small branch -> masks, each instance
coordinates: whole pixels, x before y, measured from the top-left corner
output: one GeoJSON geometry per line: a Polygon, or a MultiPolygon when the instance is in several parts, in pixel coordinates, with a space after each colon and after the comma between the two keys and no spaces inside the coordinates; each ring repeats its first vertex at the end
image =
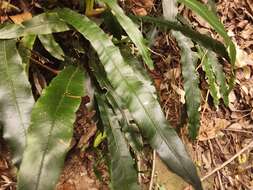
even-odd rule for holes
{"type": "Polygon", "coordinates": [[[54,74],[56,75],[60,73],[60,71],[53,69],[46,65],[41,63],[35,59],[31,58],[30,58],[33,62],[42,67],[48,70],[54,74]]]}
{"type": "Polygon", "coordinates": [[[240,155],[244,152],[252,147],[253,147],[253,141],[251,141],[248,145],[238,152],[232,157],[221,165],[216,168],[208,174],[202,178],[201,177],[201,181],[203,181],[212,175],[216,172],[218,171],[227,165],[240,155]]]}
{"type": "Polygon", "coordinates": [[[152,170],[150,183],[149,188],[149,190],[152,190],[154,180],[155,170],[156,155],[156,151],[154,149],[153,153],[153,157],[152,170]]]}
{"type": "Polygon", "coordinates": [[[142,182],[140,171],[141,169],[141,165],[140,161],[141,159],[139,154],[136,154],[137,163],[138,175],[138,181],[140,185],[142,182]]]}

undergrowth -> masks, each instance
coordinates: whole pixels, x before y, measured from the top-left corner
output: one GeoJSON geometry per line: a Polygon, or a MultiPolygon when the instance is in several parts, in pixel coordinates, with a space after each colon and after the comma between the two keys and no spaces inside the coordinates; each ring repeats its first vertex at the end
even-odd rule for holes
{"type": "Polygon", "coordinates": [[[51,10],[43,9],[43,13],[35,15],[29,20],[20,24],[8,23],[0,27],[0,120],[3,131],[3,137],[11,146],[13,162],[18,167],[17,189],[22,190],[54,189],[64,163],[65,156],[69,150],[73,131],[72,127],[75,119],[75,114],[80,104],[82,96],[88,95],[95,99],[93,103],[99,114],[107,140],[110,160],[111,189],[140,189],[137,178],[137,172],[134,166],[133,154],[138,154],[142,149],[144,141],[148,142],[170,169],[189,183],[196,189],[201,190],[202,186],[195,167],[176,132],[167,121],[162,110],[152,81],[148,74],[155,66],[150,56],[149,46],[137,26],[140,21],[171,33],[175,38],[181,51],[181,60],[189,130],[189,135],[193,140],[197,136],[199,125],[199,115],[200,99],[199,78],[196,67],[199,60],[205,73],[214,105],[218,106],[221,99],[227,106],[229,91],[233,88],[234,78],[233,68],[235,61],[235,50],[234,45],[216,15],[204,5],[195,0],[177,0],[182,3],[207,21],[224,40],[224,44],[206,35],[200,34],[189,25],[182,24],[176,18],[176,14],[167,10],[176,10],[176,1],[163,1],[164,18],[127,16],[115,0],[103,0],[104,6],[98,10],[93,10],[93,1],[86,0],[86,16],[78,10],[60,7],[51,10]],[[232,66],[230,78],[228,82],[217,57],[222,57],[230,62],[232,66]],[[39,81],[35,81],[31,76],[38,75],[34,62],[44,68],[47,72],[43,72],[39,81]],[[48,57],[44,60],[35,55],[45,52],[48,57]],[[133,44],[139,52],[133,53],[131,48],[133,44]],[[92,80],[92,88],[86,85],[88,80],[92,80]],[[93,19],[95,14],[100,14],[99,18],[93,19]],[[52,64],[47,60],[53,60],[52,64]]]}

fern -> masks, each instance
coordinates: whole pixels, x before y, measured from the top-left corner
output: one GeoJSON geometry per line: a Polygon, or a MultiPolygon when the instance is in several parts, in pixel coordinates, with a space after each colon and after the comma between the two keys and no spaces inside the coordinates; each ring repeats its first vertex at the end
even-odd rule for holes
{"type": "Polygon", "coordinates": [[[84,74],[80,68],[72,66],[69,66],[61,72],[44,91],[42,95],[36,103],[32,110],[31,123],[28,133],[27,142],[27,146],[25,150],[23,159],[18,176],[18,189],[21,190],[34,189],[38,190],[47,189],[53,189],[56,184],[62,167],[64,162],[65,156],[68,150],[72,136],[74,119],[75,119],[75,113],[81,101],[81,98],[84,94],[84,74]],[[52,172],[47,172],[49,167],[52,172]]]}
{"type": "MultiPolygon", "coordinates": [[[[100,25],[87,17],[67,8],[53,10],[36,16],[20,25],[14,24],[7,24],[0,27],[0,121],[3,125],[4,137],[11,145],[14,163],[22,162],[18,174],[18,189],[54,189],[61,171],[66,154],[68,150],[73,130],[72,126],[75,118],[75,114],[84,93],[85,74],[89,73],[94,82],[92,85],[96,87],[96,98],[100,115],[106,134],[111,161],[110,165],[111,189],[140,189],[137,179],[137,173],[134,167],[134,160],[130,152],[130,146],[133,150],[132,155],[143,147],[142,137],[146,140],[170,169],[191,184],[196,189],[201,190],[202,186],[195,167],[176,132],[167,121],[162,110],[154,87],[145,67],[130,52],[128,42],[131,40],[138,50],[145,64],[152,70],[154,66],[145,40],[138,28],[114,0],[103,0],[109,8],[100,21],[105,24],[100,25]],[[23,68],[25,65],[28,75],[30,58],[37,35],[43,47],[54,57],[59,60],[59,68],[65,67],[51,82],[34,105],[31,89],[23,68]],[[74,66],[66,60],[72,60],[71,51],[65,51],[70,45],[62,42],[58,45],[52,34],[65,31],[78,37],[86,51],[78,52],[75,61],[79,63],[85,63],[86,72],[79,66],[74,66]],[[109,28],[112,37],[102,30],[104,25],[109,26],[113,25],[118,26],[116,30],[109,28]],[[16,39],[20,40],[18,52],[16,46],[16,39]],[[83,58],[87,56],[91,59],[86,62],[83,58]],[[129,38],[123,39],[125,33],[129,38]],[[121,49],[115,45],[120,43],[121,49]],[[32,108],[31,121],[30,120],[30,112],[32,108]],[[114,45],[115,37],[118,39],[114,45]],[[113,18],[112,23],[109,18],[113,18]]],[[[168,13],[174,22],[152,17],[141,17],[143,21],[155,24],[161,28],[172,29],[181,50],[181,59],[187,110],[191,137],[196,138],[199,121],[200,92],[198,86],[198,75],[196,71],[197,54],[190,49],[193,44],[189,38],[206,48],[215,52],[230,61],[234,66],[235,56],[235,49],[223,26],[213,12],[195,0],[178,0],[178,2],[183,3],[208,21],[213,28],[225,39],[225,45],[205,35],[199,33],[186,26],[177,23],[174,18],[177,13],[176,10],[168,13]]],[[[227,97],[235,78],[231,77],[229,90],[223,70],[213,53],[204,54],[202,48],[199,53],[215,105],[219,105],[219,93],[226,105],[228,101],[227,97]]],[[[168,2],[174,6],[176,1],[168,2]]],[[[140,18],[131,16],[136,20],[140,18]]]]}
{"type": "Polygon", "coordinates": [[[0,122],[3,126],[3,137],[9,144],[12,150],[12,160],[14,164],[20,164],[22,157],[24,149],[27,143],[27,129],[29,125],[30,119],[30,112],[34,104],[34,100],[31,92],[31,88],[22,65],[22,60],[16,48],[16,40],[0,40],[0,105],[0,122]]]}
{"type": "Polygon", "coordinates": [[[60,46],[55,40],[52,34],[48,34],[46,35],[39,35],[38,37],[41,42],[46,50],[50,53],[51,53],[51,55],[57,59],[62,60],[63,62],[64,58],[64,53],[61,47],[60,46]]]}

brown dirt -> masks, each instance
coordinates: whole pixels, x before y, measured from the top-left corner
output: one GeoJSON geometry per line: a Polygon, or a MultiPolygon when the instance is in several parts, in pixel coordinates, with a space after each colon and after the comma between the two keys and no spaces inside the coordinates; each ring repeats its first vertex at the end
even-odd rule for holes
{"type": "Polygon", "coordinates": [[[15,180],[16,182],[15,175],[15,169],[12,167],[11,162],[11,156],[8,148],[2,139],[0,139],[0,190],[14,190],[16,185],[15,180]]]}

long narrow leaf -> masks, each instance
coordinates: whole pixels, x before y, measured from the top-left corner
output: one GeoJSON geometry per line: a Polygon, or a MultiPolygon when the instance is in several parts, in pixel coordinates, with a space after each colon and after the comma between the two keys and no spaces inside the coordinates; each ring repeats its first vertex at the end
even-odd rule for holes
{"type": "Polygon", "coordinates": [[[219,88],[219,92],[223,100],[225,105],[228,106],[229,100],[228,101],[229,92],[229,88],[226,80],[225,73],[224,74],[222,66],[219,62],[216,55],[213,53],[208,51],[206,55],[207,60],[211,67],[212,71],[213,72],[215,76],[216,82],[217,83],[219,88]]]}
{"type": "Polygon", "coordinates": [[[164,29],[170,29],[181,32],[181,33],[190,38],[194,41],[200,43],[202,46],[215,52],[222,56],[228,60],[229,60],[229,56],[225,47],[222,43],[206,35],[200,33],[194,30],[187,26],[184,26],[176,22],[172,21],[165,20],[161,18],[157,18],[146,16],[142,17],[132,16],[131,14],[131,18],[136,19],[134,20],[140,19],[144,21],[145,22],[151,23],[157,25],[159,28],[164,29]]]}
{"type": "Polygon", "coordinates": [[[236,49],[234,44],[231,39],[228,35],[223,25],[219,20],[217,16],[212,11],[208,9],[208,7],[201,3],[196,0],[179,0],[177,1],[184,4],[188,7],[195,12],[200,16],[206,20],[216,31],[217,32],[222,36],[224,40],[229,53],[230,61],[232,65],[232,76],[229,83],[229,92],[233,88],[235,80],[234,67],[235,67],[236,55],[236,49]]]}
{"type": "MultiPolygon", "coordinates": [[[[199,123],[200,123],[199,118],[199,114],[198,110],[200,106],[200,91],[198,86],[199,82],[198,76],[196,70],[195,72],[195,68],[198,58],[195,52],[192,52],[191,48],[194,46],[192,42],[189,38],[187,38],[182,34],[179,32],[172,31],[171,33],[176,39],[181,50],[181,55],[182,73],[184,81],[184,86],[187,109],[187,112],[189,120],[189,132],[190,136],[192,139],[196,139],[198,133],[199,123]]],[[[173,9],[177,9],[176,3],[169,2],[165,0],[163,0],[163,6],[166,6],[168,10],[168,8],[173,9]]],[[[163,12],[164,18],[167,20],[175,20],[175,18],[169,17],[163,12]]]]}
{"type": "Polygon", "coordinates": [[[125,15],[123,11],[117,3],[117,1],[113,0],[103,0],[112,10],[116,18],[130,38],[134,43],[140,52],[145,62],[151,70],[154,69],[153,62],[150,56],[150,52],[149,52],[144,39],[141,33],[131,19],[125,15]]]}
{"type": "Polygon", "coordinates": [[[129,151],[126,140],[122,134],[120,126],[116,116],[114,115],[112,111],[106,103],[105,98],[102,98],[101,95],[97,95],[96,97],[98,104],[99,109],[101,118],[104,125],[108,141],[108,145],[111,158],[110,166],[110,170],[111,180],[112,189],[117,190],[121,189],[122,190],[139,190],[140,188],[137,181],[137,173],[133,166],[134,164],[133,160],[129,151]]]}
{"type": "Polygon", "coordinates": [[[227,83],[225,73],[224,74],[222,66],[219,62],[217,56],[210,52],[208,52],[207,55],[212,66],[213,71],[216,77],[216,81],[217,83],[220,87],[220,93],[223,99],[225,105],[228,106],[229,102],[229,97],[228,99],[230,89],[227,83]]]}
{"type": "Polygon", "coordinates": [[[34,43],[36,39],[36,36],[34,35],[29,35],[24,37],[23,37],[20,42],[19,45],[18,50],[22,59],[22,63],[23,63],[26,69],[25,69],[28,76],[29,69],[29,65],[31,56],[31,51],[33,48],[34,43]]]}
{"type": "Polygon", "coordinates": [[[122,107],[120,98],[118,96],[114,90],[106,75],[103,65],[101,65],[95,56],[93,52],[89,60],[89,65],[92,69],[93,72],[95,76],[98,81],[101,88],[106,90],[107,91],[105,96],[108,101],[111,105],[115,114],[119,117],[119,121],[126,138],[131,147],[136,151],[140,151],[143,147],[143,142],[139,129],[136,125],[135,123],[131,122],[132,117],[131,116],[128,112],[126,108],[127,107],[122,107]]]}
{"type": "Polygon", "coordinates": [[[199,53],[201,57],[202,68],[204,71],[207,78],[207,82],[209,87],[210,93],[213,99],[214,105],[217,107],[219,104],[219,88],[217,84],[216,83],[215,75],[212,69],[212,66],[210,60],[209,62],[209,57],[207,57],[207,51],[199,50],[199,53]]]}
{"type": "Polygon", "coordinates": [[[16,48],[16,40],[0,40],[0,123],[4,126],[4,131],[3,136],[10,146],[12,150],[13,163],[16,164],[20,162],[22,157],[23,152],[26,145],[27,128],[28,128],[30,120],[30,113],[32,108],[34,104],[34,100],[31,92],[31,88],[23,68],[21,59],[16,48]]]}
{"type": "Polygon", "coordinates": [[[41,96],[35,105],[32,111],[31,122],[28,132],[28,144],[25,150],[23,159],[18,176],[18,190],[49,190],[54,189],[55,184],[56,184],[64,162],[65,156],[68,151],[73,131],[73,125],[75,118],[75,113],[81,101],[81,98],[84,94],[84,75],[81,69],[73,66],[69,66],[58,75],[43,92],[41,96]]]}
{"type": "Polygon", "coordinates": [[[193,45],[192,41],[188,38],[182,35],[181,33],[172,31],[173,35],[176,39],[181,50],[181,56],[182,72],[184,83],[185,97],[186,99],[187,113],[189,121],[189,132],[191,139],[195,139],[197,135],[200,123],[199,112],[200,103],[200,99],[199,80],[197,73],[195,70],[195,68],[198,58],[195,52],[192,51],[191,48],[193,45]]]}
{"type": "Polygon", "coordinates": [[[217,16],[211,11],[209,10],[207,6],[206,6],[200,2],[196,0],[176,0],[179,2],[184,4],[192,10],[198,14],[208,22],[226,41],[230,41],[230,40],[229,36],[228,36],[224,26],[223,25],[219,20],[217,16]]]}
{"type": "Polygon", "coordinates": [[[183,145],[176,133],[174,129],[170,127],[157,100],[156,95],[150,92],[137,77],[135,71],[124,61],[118,48],[114,46],[114,45],[104,32],[93,22],[86,17],[68,9],[61,9],[58,13],[64,20],[78,30],[82,35],[88,39],[95,50],[96,50],[100,60],[104,66],[109,80],[118,95],[122,100],[122,105],[128,108],[138,126],[139,126],[142,133],[151,145],[157,152],[170,169],[182,177],[190,183],[197,189],[202,189],[196,170],[183,145]]]}
{"type": "Polygon", "coordinates": [[[48,34],[46,35],[39,35],[38,37],[40,41],[43,45],[46,50],[54,57],[57,59],[62,60],[63,62],[64,58],[64,53],[62,49],[59,44],[55,41],[54,36],[52,34],[48,34]]]}
{"type": "Polygon", "coordinates": [[[8,39],[17,38],[22,36],[33,35],[46,34],[50,34],[56,32],[61,32],[69,30],[68,26],[60,19],[56,13],[44,13],[34,17],[30,20],[26,21],[21,24],[9,24],[4,27],[0,29],[0,39],[8,39]]]}

